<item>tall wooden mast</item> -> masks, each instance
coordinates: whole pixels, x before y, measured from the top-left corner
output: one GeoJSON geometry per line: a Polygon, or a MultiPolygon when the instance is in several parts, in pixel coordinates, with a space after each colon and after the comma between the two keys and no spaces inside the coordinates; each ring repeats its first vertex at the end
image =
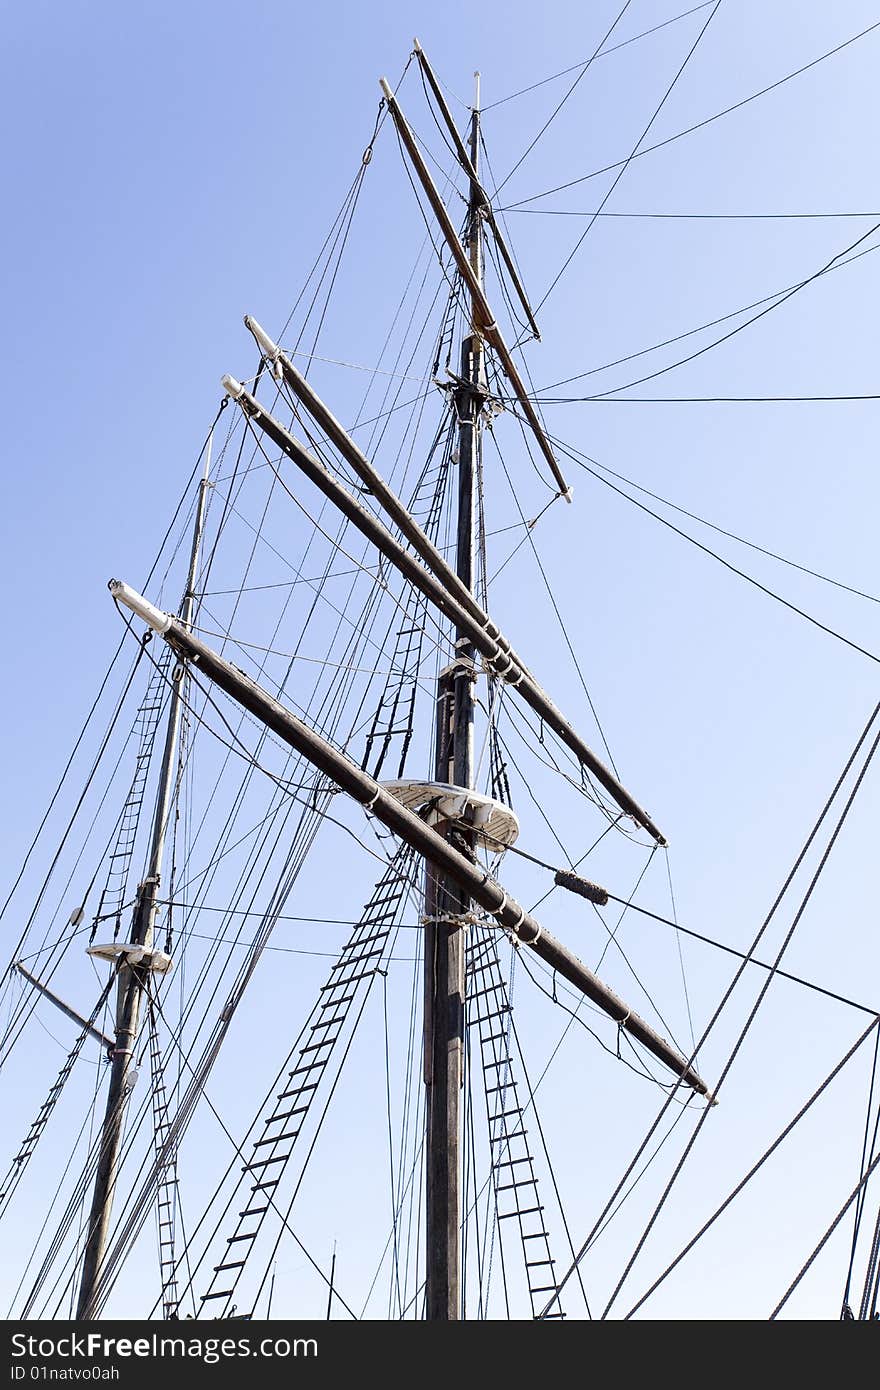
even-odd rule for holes
{"type": "MultiPolygon", "coordinates": [[[[179,665],[172,680],[172,689],[146,877],[139,886],[129,942],[130,956],[124,953],[119,958],[115,1035],[110,1080],[101,1135],[96,1176],[87,1232],[77,1310],[78,1321],[95,1318],[99,1280],[108,1237],[126,1109],[135,1076],[133,1060],[139,1026],[142,997],[152,969],[152,950],[167,829],[173,805],[183,704],[182,693],[183,667],[179,665]]],[[[181,623],[188,629],[192,621],[194,591],[204,521],[211,456],[211,441],[209,437],[197,504],[187,582],[179,614],[181,623]]]]}
{"type": "MultiPolygon", "coordinates": [[[[426,1181],[426,1316],[428,1320],[457,1320],[461,1311],[460,1254],[461,1099],[463,1076],[466,930],[462,920],[471,900],[457,883],[428,864],[424,943],[425,987],[426,1181]]],[[[470,592],[474,586],[474,494],[479,460],[482,404],[485,391],[484,352],[476,298],[472,295],[470,331],[462,342],[460,383],[453,397],[459,422],[456,573],[470,592]]],[[[474,649],[467,635],[457,628],[454,661],[440,676],[437,698],[435,780],[468,789],[473,787],[474,649]]],[[[481,203],[478,183],[472,179],[468,206],[466,251],[478,285],[482,287],[483,256],[481,203]]],[[[476,173],[479,153],[479,77],[477,73],[470,136],[470,160],[476,173]]],[[[462,848],[473,849],[473,836],[459,824],[455,832],[462,848]]]]}

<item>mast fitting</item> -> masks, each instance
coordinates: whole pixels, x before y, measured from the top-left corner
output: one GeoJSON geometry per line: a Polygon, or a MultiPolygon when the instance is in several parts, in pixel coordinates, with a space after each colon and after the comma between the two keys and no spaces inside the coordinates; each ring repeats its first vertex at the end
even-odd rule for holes
{"type": "Polygon", "coordinates": [[[111,579],[107,585],[114,600],[128,608],[149,625],[154,630],[162,636],[168,631],[172,623],[172,617],[158,608],[122,581],[111,579]]]}

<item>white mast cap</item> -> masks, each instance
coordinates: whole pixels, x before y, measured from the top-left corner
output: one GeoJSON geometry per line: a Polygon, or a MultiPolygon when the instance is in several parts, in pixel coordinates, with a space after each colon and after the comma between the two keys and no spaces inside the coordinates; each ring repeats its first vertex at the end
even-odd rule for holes
{"type": "Polygon", "coordinates": [[[110,579],[108,587],[115,600],[128,608],[161,635],[168,631],[173,621],[172,617],[155,606],[122,581],[110,579]]]}
{"type": "Polygon", "coordinates": [[[251,315],[246,315],[244,319],[245,325],[255,338],[261,351],[266,358],[273,361],[279,356],[280,348],[268,335],[258,322],[251,315]]]}

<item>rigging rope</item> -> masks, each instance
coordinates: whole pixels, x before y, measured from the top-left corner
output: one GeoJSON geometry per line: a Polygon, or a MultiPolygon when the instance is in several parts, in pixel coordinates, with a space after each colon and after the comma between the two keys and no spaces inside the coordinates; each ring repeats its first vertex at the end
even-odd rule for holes
{"type": "MultiPolygon", "coordinates": [[[[744,960],[738,968],[704,1030],[689,1061],[701,1050],[728,1002],[791,884],[804,861],[880,712],[880,702],[873,709],[846,762],[760,927],[744,960]]],[[[576,1264],[582,1259],[601,1224],[622,1189],[663,1118],[675,1094],[674,1090],[664,1103],[648,1130],[582,1246],[574,1263],[563,1277],[562,1284],[568,1281],[576,1264]]],[[[818,878],[820,865],[802,902],[798,915],[774,961],[774,967],[761,991],[725,1069],[726,1075],[763,999],[802,912],[818,878]]],[[[677,1176],[711,1107],[707,1106],[702,1112],[695,1131],[673,1177],[677,1176]]],[[[824,863],[843,823],[842,817],[823,856],[824,863]]],[[[634,1256],[612,1296],[613,1300],[634,1260],[634,1256]]],[[[843,815],[848,814],[855,792],[852,792],[843,815]]],[[[867,762],[860,772],[858,786],[867,766],[867,762]]],[[[875,738],[871,756],[878,743],[875,738]]]]}

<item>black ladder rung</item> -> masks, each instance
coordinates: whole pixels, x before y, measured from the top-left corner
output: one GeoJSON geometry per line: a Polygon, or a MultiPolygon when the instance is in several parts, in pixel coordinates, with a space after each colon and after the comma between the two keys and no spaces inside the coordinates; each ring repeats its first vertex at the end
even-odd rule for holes
{"type": "Polygon", "coordinates": [[[531,1178],[515,1181],[509,1184],[500,1185],[496,1188],[496,1192],[500,1192],[517,1189],[527,1186],[535,1187],[535,1181],[534,1177],[529,1177],[531,1178]]]}
{"type": "Polygon", "coordinates": [[[325,1039],[314,1044],[303,1046],[300,1050],[301,1055],[310,1052],[317,1051],[323,1047],[332,1047],[335,1039],[325,1039]]]}
{"type": "Polygon", "coordinates": [[[291,1079],[295,1076],[304,1074],[326,1066],[327,1064],[327,1059],[316,1059],[290,1071],[288,1075],[291,1079]]]}
{"type": "MultiPolygon", "coordinates": [[[[277,1187],[279,1182],[279,1178],[275,1178],[259,1183],[251,1184],[251,1191],[254,1192],[265,1190],[273,1189],[277,1187]]],[[[240,1239],[243,1237],[235,1237],[235,1239],[240,1239]]]]}
{"type": "Polygon", "coordinates": [[[525,1240],[548,1238],[548,1234],[545,1230],[533,1233],[523,1233],[522,1238],[525,1242],[525,1240]]]}
{"type": "Polygon", "coordinates": [[[307,1091],[317,1089],[319,1082],[308,1082],[292,1088],[282,1093],[278,1094],[277,1099],[281,1100],[300,1095],[307,1091]]]}
{"type": "MultiPolygon", "coordinates": [[[[340,1032],[348,1014],[344,1011],[341,1015],[337,1015],[312,1025],[311,1030],[313,1032],[320,1028],[339,1028],[340,1032]]],[[[333,1039],[335,1042],[338,1038],[338,1032],[333,1039]]],[[[321,1005],[321,1009],[328,1007],[327,1005],[321,1005]]],[[[340,1001],[334,1001],[335,1004],[340,1001]]],[[[348,1001],[341,1001],[344,1003],[348,1001]]]]}
{"type": "Polygon", "coordinates": [[[534,1295],[540,1293],[549,1292],[558,1293],[556,1284],[549,1286],[543,1286],[530,1289],[530,1293],[534,1295]]]}
{"type": "Polygon", "coordinates": [[[509,1143],[517,1139],[526,1137],[530,1131],[524,1128],[509,1130],[502,1128],[501,1132],[492,1136],[490,1140],[491,1144],[501,1144],[503,1141],[509,1143]]]}
{"type": "Polygon", "coordinates": [[[542,1212],[544,1209],[543,1204],[523,1209],[516,1209],[512,1211],[503,1213],[498,1213],[498,1220],[509,1219],[515,1217],[521,1217],[538,1212],[542,1212]]]}
{"type": "Polygon", "coordinates": [[[547,1259],[531,1262],[525,1261],[525,1268],[535,1268],[548,1265],[555,1265],[555,1260],[551,1258],[547,1258],[547,1259]]]}
{"type": "MultiPolygon", "coordinates": [[[[240,1218],[244,1218],[264,1214],[269,1208],[269,1203],[259,1208],[250,1208],[240,1212],[238,1214],[240,1218]]],[[[246,1238],[253,1239],[253,1233],[245,1237],[246,1238]]]]}
{"type": "Polygon", "coordinates": [[[284,1132],[262,1138],[254,1143],[254,1148],[262,1147],[268,1145],[283,1142],[289,1138],[295,1138],[299,1131],[291,1132],[284,1132]]]}
{"type": "MultiPolygon", "coordinates": [[[[339,1008],[350,1002],[354,995],[352,994],[340,999],[331,1000],[319,1006],[321,1011],[339,1008]]],[[[332,988],[338,987],[334,985],[332,988]]]]}
{"type": "Polygon", "coordinates": [[[231,1297],[235,1291],[233,1288],[229,1290],[225,1291],[210,1292],[202,1295],[200,1301],[206,1301],[212,1299],[231,1297]]]}
{"type": "MultiPolygon", "coordinates": [[[[384,949],[384,945],[379,945],[368,951],[356,950],[349,959],[336,962],[332,968],[331,973],[341,972],[363,963],[381,954],[384,949]]],[[[365,946],[375,939],[371,936],[366,939],[365,946]]]]}
{"type": "Polygon", "coordinates": [[[494,1086],[486,1089],[486,1094],[489,1095],[503,1091],[515,1090],[517,1084],[515,1079],[512,1076],[506,1083],[494,1086]]]}
{"type": "Polygon", "coordinates": [[[290,1151],[282,1155],[276,1155],[272,1157],[252,1162],[243,1167],[242,1172],[252,1172],[259,1168],[264,1168],[275,1163],[285,1163],[290,1156],[290,1151]]]}
{"type": "Polygon", "coordinates": [[[278,1122],[302,1113],[306,1113],[309,1107],[305,1104],[269,1117],[264,1122],[265,1127],[271,1123],[278,1122]]]}
{"type": "Polygon", "coordinates": [[[230,1269],[242,1268],[245,1263],[244,1259],[243,1261],[227,1262],[214,1267],[214,1273],[230,1269]]]}
{"type": "MultiPolygon", "coordinates": [[[[502,1040],[507,1038],[507,1033],[503,1030],[498,1030],[500,1031],[493,1032],[485,1036],[481,1035],[480,1040],[481,1045],[489,1043],[498,1040],[502,1040]]],[[[486,1020],[479,1020],[480,1023],[486,1020]]]]}
{"type": "MultiPolygon", "coordinates": [[[[256,1236],[256,1232],[251,1233],[237,1234],[230,1237],[226,1238],[226,1243],[231,1244],[246,1240],[253,1240],[256,1236]]],[[[244,1216],[244,1213],[239,1214],[244,1216]]]]}
{"type": "Polygon", "coordinates": [[[534,1162],[530,1154],[522,1157],[499,1160],[494,1166],[497,1168],[506,1167],[512,1167],[520,1164],[527,1163],[531,1164],[534,1162]]]}

